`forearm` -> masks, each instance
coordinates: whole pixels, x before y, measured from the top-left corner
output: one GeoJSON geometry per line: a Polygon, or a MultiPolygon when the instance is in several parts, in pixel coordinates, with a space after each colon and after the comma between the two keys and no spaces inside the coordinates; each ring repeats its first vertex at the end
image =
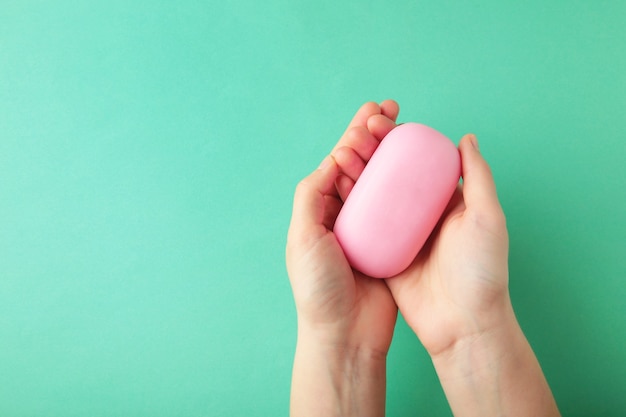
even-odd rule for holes
{"type": "Polygon", "coordinates": [[[293,368],[291,398],[291,417],[322,416],[346,416],[379,417],[385,415],[386,363],[386,355],[363,348],[327,347],[321,346],[315,339],[299,335],[293,368]]]}
{"type": "Polygon", "coordinates": [[[432,359],[454,415],[458,417],[469,416],[514,416],[551,417],[560,415],[553,397],[539,364],[511,309],[503,313],[506,317],[502,325],[482,334],[459,341],[449,350],[432,359]]]}

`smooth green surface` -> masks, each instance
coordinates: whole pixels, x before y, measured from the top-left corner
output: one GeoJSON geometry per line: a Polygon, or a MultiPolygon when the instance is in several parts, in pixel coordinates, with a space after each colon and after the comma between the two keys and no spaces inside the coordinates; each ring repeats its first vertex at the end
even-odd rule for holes
{"type": "MultiPolygon", "coordinates": [[[[511,237],[511,292],[518,316],[541,362],[564,416],[622,416],[626,414],[626,148],[626,1],[398,1],[392,2],[286,1],[5,1],[0,1],[0,416],[287,416],[291,365],[295,339],[295,314],[283,258],[293,188],[329,151],[356,109],[365,101],[395,98],[402,105],[400,120],[428,123],[457,141],[464,132],[475,132],[495,174],[511,237]]],[[[391,416],[450,416],[450,412],[427,355],[401,320],[389,356],[387,414],[391,416]]]]}

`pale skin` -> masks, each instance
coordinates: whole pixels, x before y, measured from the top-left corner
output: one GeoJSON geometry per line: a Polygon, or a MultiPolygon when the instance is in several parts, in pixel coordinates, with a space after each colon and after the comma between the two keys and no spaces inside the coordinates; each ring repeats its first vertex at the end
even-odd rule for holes
{"type": "Polygon", "coordinates": [[[316,170],[298,184],[294,197],[293,213],[287,239],[286,260],[298,317],[298,334],[291,388],[291,416],[383,416],[385,412],[386,359],[393,333],[398,309],[430,355],[454,416],[560,416],[557,407],[539,364],[515,317],[508,292],[508,237],[505,218],[497,196],[490,168],[481,156],[475,135],[464,135],[459,144],[463,178],[434,232],[409,268],[396,276],[385,280],[368,277],[351,268],[331,230],[339,210],[378,144],[396,124],[399,108],[393,100],[378,103],[369,102],[360,108],[337,144],[316,170]]]}

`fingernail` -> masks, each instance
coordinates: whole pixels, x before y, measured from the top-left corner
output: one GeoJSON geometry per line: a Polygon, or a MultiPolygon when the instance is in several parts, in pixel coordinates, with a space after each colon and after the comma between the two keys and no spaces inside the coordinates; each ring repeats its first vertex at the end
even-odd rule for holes
{"type": "Polygon", "coordinates": [[[330,155],[326,156],[319,166],[318,169],[321,170],[326,168],[329,167],[332,162],[332,157],[333,156],[330,155]]]}
{"type": "Polygon", "coordinates": [[[477,150],[479,150],[479,146],[478,141],[475,135],[473,134],[471,134],[469,135],[470,141],[473,147],[477,150]]]}

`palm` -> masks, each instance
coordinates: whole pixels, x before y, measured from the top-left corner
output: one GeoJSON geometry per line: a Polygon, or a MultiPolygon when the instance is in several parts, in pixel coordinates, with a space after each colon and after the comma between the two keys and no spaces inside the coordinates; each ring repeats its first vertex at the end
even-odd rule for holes
{"type": "MultiPolygon", "coordinates": [[[[399,308],[409,324],[415,331],[427,350],[432,353],[439,352],[449,346],[472,323],[473,317],[483,309],[489,306],[500,292],[506,290],[506,255],[508,248],[506,233],[498,236],[499,224],[482,224],[472,211],[466,210],[460,186],[453,197],[446,214],[429,240],[410,267],[398,276],[387,280],[399,308]],[[502,265],[493,266],[494,254],[496,259],[504,259],[502,265]],[[485,229],[495,231],[486,234],[485,229]]],[[[484,223],[496,223],[492,220],[484,223]]]]}
{"type": "Polygon", "coordinates": [[[308,233],[309,239],[316,234],[320,237],[311,240],[313,244],[309,247],[298,245],[296,250],[288,253],[288,257],[295,260],[289,263],[293,276],[304,274],[310,278],[292,283],[295,299],[303,319],[312,326],[324,329],[324,334],[331,335],[330,343],[346,346],[367,346],[379,352],[386,352],[389,347],[397,314],[397,308],[389,290],[383,281],[367,277],[351,269],[333,233],[321,225],[308,233]]]}

